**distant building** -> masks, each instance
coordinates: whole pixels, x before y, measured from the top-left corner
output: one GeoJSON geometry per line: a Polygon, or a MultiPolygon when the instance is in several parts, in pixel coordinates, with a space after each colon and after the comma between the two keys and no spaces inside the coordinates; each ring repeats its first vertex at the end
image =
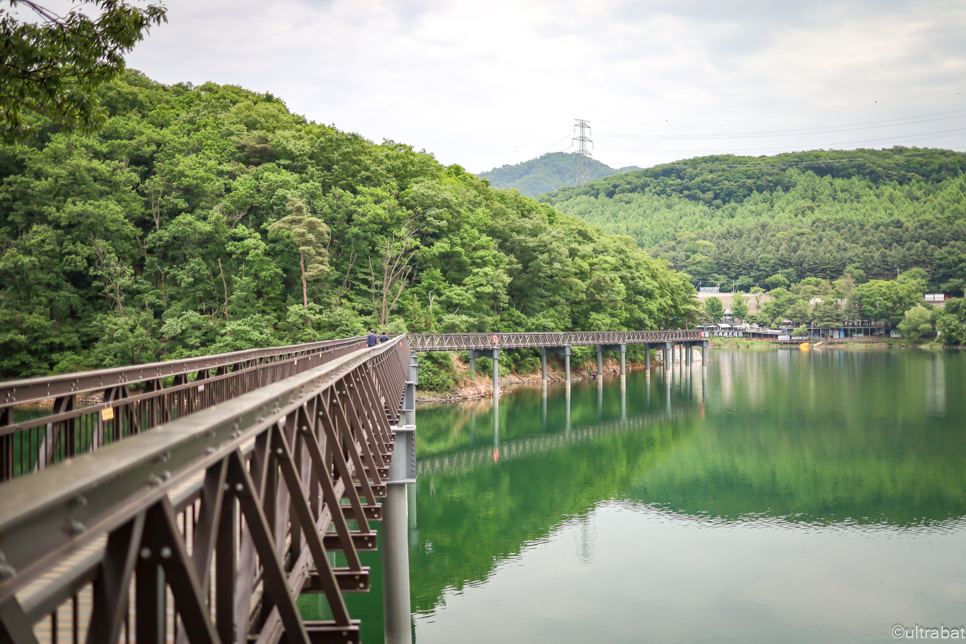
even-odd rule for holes
{"type": "Polygon", "coordinates": [[[723,321],[729,324],[735,322],[733,313],[731,309],[725,309],[723,321]]]}
{"type": "Polygon", "coordinates": [[[946,299],[949,299],[950,296],[940,293],[934,294],[924,294],[924,301],[935,306],[939,307],[943,307],[946,299]]]}

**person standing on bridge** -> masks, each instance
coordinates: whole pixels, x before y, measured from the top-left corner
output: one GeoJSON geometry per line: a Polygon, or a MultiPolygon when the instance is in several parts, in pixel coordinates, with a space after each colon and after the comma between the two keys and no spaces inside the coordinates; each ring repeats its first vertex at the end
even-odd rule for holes
{"type": "Polygon", "coordinates": [[[381,337],[380,335],[379,340],[380,344],[384,343],[389,341],[389,337],[387,333],[388,332],[383,331],[381,337]]]}
{"type": "Polygon", "coordinates": [[[379,342],[378,341],[378,337],[375,333],[374,330],[370,329],[367,336],[367,347],[372,347],[376,346],[379,342]]]}

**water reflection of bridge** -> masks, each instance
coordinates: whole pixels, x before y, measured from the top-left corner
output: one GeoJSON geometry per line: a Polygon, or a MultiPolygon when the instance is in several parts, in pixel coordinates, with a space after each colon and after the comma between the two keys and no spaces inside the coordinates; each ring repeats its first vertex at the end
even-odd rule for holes
{"type": "MultiPolygon", "coordinates": [[[[666,401],[661,409],[628,418],[626,412],[627,387],[625,382],[621,382],[621,413],[619,419],[603,421],[603,382],[598,379],[598,423],[576,428],[571,428],[571,391],[566,391],[566,418],[563,430],[546,434],[533,435],[501,442],[500,429],[499,398],[493,400],[493,442],[477,447],[420,458],[417,464],[418,475],[450,474],[566,448],[619,433],[632,432],[686,419],[695,411],[691,405],[671,406],[671,391],[677,391],[692,400],[703,400],[706,389],[706,368],[692,369],[689,363],[675,365],[664,380],[662,388],[666,401]]],[[[542,426],[546,428],[547,406],[547,389],[542,391],[542,426]]],[[[649,405],[651,400],[652,378],[647,374],[644,394],[649,405]]]]}
{"type": "Polygon", "coordinates": [[[418,462],[418,475],[429,475],[465,471],[489,464],[517,459],[544,452],[554,451],[614,434],[640,430],[667,423],[682,420],[689,416],[690,412],[682,410],[676,410],[669,412],[663,410],[658,413],[599,423],[571,431],[525,437],[491,445],[483,446],[423,459],[418,462]]]}

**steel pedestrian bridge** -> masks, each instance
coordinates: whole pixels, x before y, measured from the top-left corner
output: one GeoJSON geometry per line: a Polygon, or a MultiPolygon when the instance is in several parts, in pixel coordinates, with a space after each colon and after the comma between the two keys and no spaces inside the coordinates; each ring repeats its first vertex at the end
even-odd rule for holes
{"type": "MultiPolygon", "coordinates": [[[[405,485],[415,481],[415,386],[418,378],[416,352],[466,350],[497,359],[500,349],[535,348],[543,354],[558,352],[569,360],[570,346],[598,345],[598,372],[601,353],[635,343],[664,347],[702,345],[697,331],[577,333],[445,334],[399,336],[369,349],[363,337],[0,383],[0,643],[79,642],[198,643],[359,642],[359,622],[350,618],[342,594],[369,590],[369,570],[361,565],[358,552],[378,547],[371,521],[383,520],[383,558],[407,557],[404,531],[399,545],[389,515],[399,511],[393,495],[402,490],[405,514],[405,485]],[[326,597],[331,619],[304,621],[295,602],[301,593],[319,593],[326,597]],[[342,553],[336,566],[332,553],[342,553]]],[[[404,603],[387,610],[387,634],[392,622],[409,625],[408,576],[404,603]]],[[[394,583],[387,571],[386,594],[394,583]]]]}

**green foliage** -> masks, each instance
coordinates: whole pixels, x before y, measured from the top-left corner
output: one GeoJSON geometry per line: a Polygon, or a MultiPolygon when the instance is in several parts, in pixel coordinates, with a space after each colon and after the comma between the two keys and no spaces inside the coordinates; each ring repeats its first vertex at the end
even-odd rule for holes
{"type": "Polygon", "coordinates": [[[904,336],[914,340],[919,340],[925,336],[934,333],[934,328],[935,310],[931,307],[928,308],[922,305],[918,305],[906,311],[903,320],[898,324],[898,328],[904,336]]]}
{"type": "Polygon", "coordinates": [[[724,309],[722,301],[716,297],[709,297],[705,302],[705,314],[712,322],[717,323],[724,317],[724,309]]]}
{"type": "Polygon", "coordinates": [[[732,299],[732,313],[737,320],[745,320],[748,316],[749,312],[749,308],[746,297],[740,294],[735,294],[732,299]]]}
{"type": "MultiPolygon", "coordinates": [[[[630,237],[607,235],[599,228],[514,192],[497,190],[457,166],[442,166],[429,155],[390,140],[379,145],[289,113],[279,99],[230,86],[159,85],[132,71],[100,88],[98,97],[109,117],[96,135],[48,131],[46,138],[0,148],[0,378],[27,377],[78,367],[90,368],[355,335],[374,325],[392,333],[442,331],[514,331],[655,329],[692,325],[697,316],[689,280],[637,247],[630,237]]],[[[505,361],[525,365],[534,357],[522,353],[505,361]]],[[[448,389],[452,382],[441,375],[430,385],[448,389]]]]}
{"type": "Polygon", "coordinates": [[[941,334],[943,343],[949,346],[961,346],[966,345],[966,300],[959,298],[946,299],[942,313],[937,318],[937,328],[941,334]]]}
{"type": "MultiPolygon", "coordinates": [[[[536,159],[513,165],[505,165],[477,175],[488,180],[495,189],[516,189],[526,196],[532,197],[555,190],[563,186],[575,185],[577,169],[577,155],[571,153],[556,152],[545,154],[536,159]]],[[[594,159],[587,159],[588,173],[593,180],[640,169],[633,166],[617,169],[612,168],[594,159]]]]}
{"type": "Polygon", "coordinates": [[[422,354],[419,359],[419,387],[426,390],[443,392],[452,390],[455,385],[455,372],[450,353],[431,352],[422,354]]]}
{"type": "Polygon", "coordinates": [[[815,277],[830,280],[849,274],[860,284],[869,278],[887,279],[914,268],[928,269],[928,290],[960,294],[966,281],[966,157],[950,150],[894,148],[886,150],[820,151],[764,157],[704,157],[606,178],[579,189],[562,189],[540,198],[561,210],[601,226],[607,232],[629,235],[654,256],[666,258],[675,269],[689,272],[693,280],[736,281],[746,290],[750,285],[780,287],[779,272],[792,285],[800,278],[815,277]]]}
{"type": "Polygon", "coordinates": [[[154,5],[141,9],[120,0],[81,0],[81,4],[90,4],[99,16],[94,20],[75,8],[61,18],[30,0],[10,0],[11,10],[19,5],[33,10],[39,18],[39,22],[21,21],[6,10],[0,10],[0,85],[0,140],[8,142],[26,140],[41,133],[48,124],[37,116],[44,116],[60,128],[91,131],[103,123],[105,115],[94,95],[94,90],[118,76],[125,67],[124,57],[146,34],[151,26],[166,21],[164,6],[154,5]]]}
{"type": "Polygon", "coordinates": [[[800,325],[791,331],[791,336],[801,338],[807,336],[808,330],[806,326],[800,325]]]}
{"type": "Polygon", "coordinates": [[[918,280],[874,280],[859,286],[856,290],[861,303],[862,319],[889,323],[895,325],[901,321],[906,311],[923,300],[922,285],[918,280]]]}

